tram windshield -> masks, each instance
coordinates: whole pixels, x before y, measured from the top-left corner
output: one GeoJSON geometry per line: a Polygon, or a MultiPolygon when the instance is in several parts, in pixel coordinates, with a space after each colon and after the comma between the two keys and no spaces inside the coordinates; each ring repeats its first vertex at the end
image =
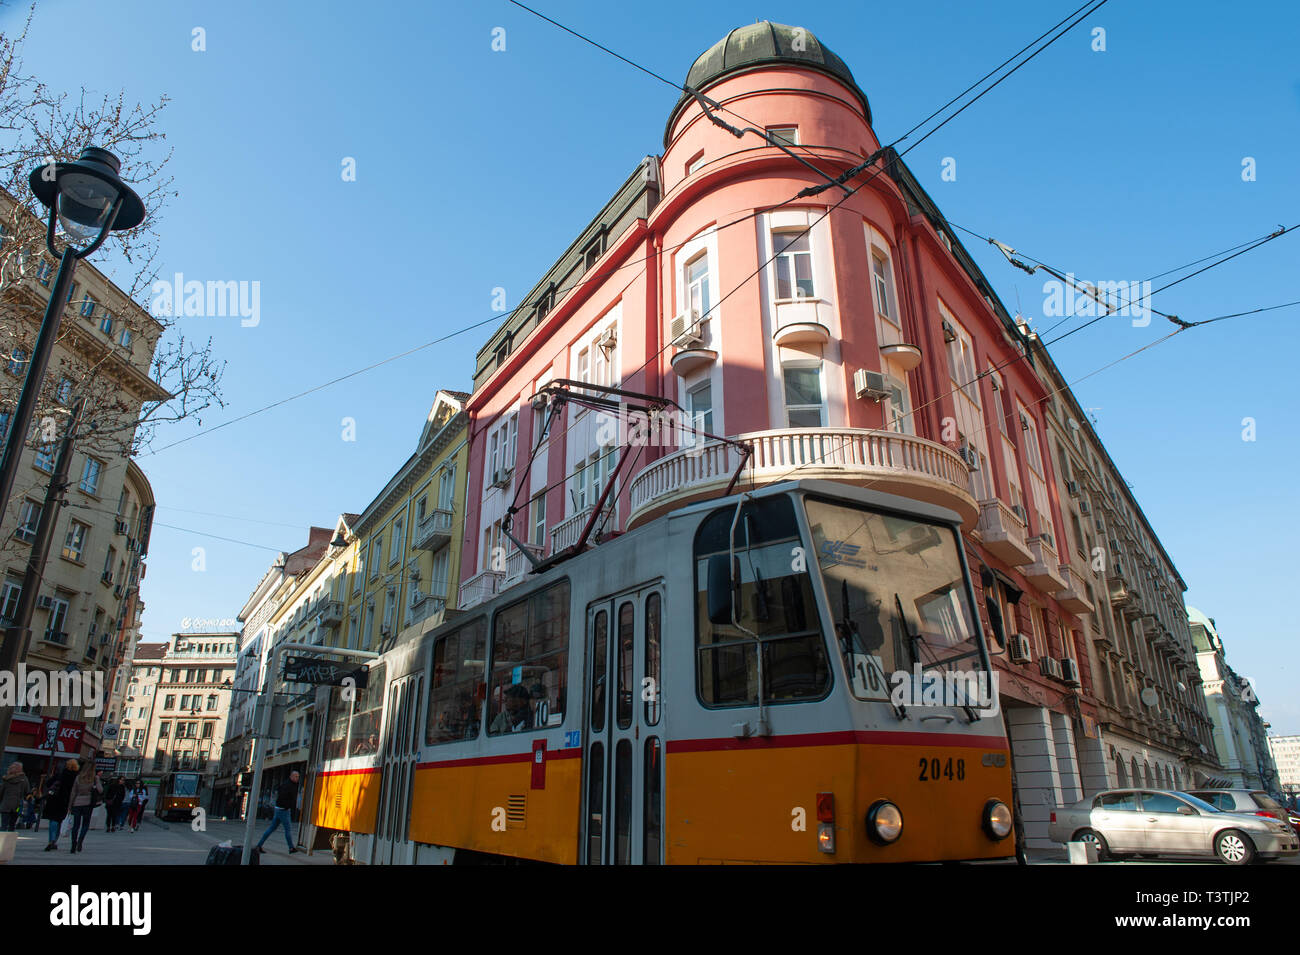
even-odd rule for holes
{"type": "Polygon", "coordinates": [[[809,498],[806,507],[816,558],[825,584],[836,641],[844,658],[854,695],[862,699],[889,699],[892,686],[930,670],[963,671],[983,669],[983,657],[954,529],[905,517],[809,498]]]}
{"type": "Polygon", "coordinates": [[[171,795],[182,797],[197,796],[199,787],[199,776],[195,774],[177,774],[172,777],[171,786],[171,795]]]}

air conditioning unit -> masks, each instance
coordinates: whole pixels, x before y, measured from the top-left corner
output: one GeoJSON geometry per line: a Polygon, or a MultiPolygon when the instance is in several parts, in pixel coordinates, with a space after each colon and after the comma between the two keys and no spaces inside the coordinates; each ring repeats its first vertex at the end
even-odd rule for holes
{"type": "Polygon", "coordinates": [[[1048,546],[1055,550],[1055,543],[1053,534],[1049,531],[1043,530],[1039,536],[1048,546]]]}
{"type": "Polygon", "coordinates": [[[119,519],[115,521],[115,533],[118,535],[127,535],[128,527],[126,520],[119,519]]]}
{"type": "Polygon", "coordinates": [[[1028,431],[1030,426],[1026,415],[1020,414],[1020,424],[1023,431],[1028,431]]]}
{"type": "Polygon", "coordinates": [[[1062,671],[1060,661],[1055,658],[1049,657],[1042,657],[1039,661],[1041,674],[1051,678],[1062,679],[1062,671]]]}
{"type": "Polygon", "coordinates": [[[1030,643],[1028,637],[1020,634],[1013,634],[1010,638],[1008,644],[1008,652],[1012,662],[1024,664],[1029,662],[1030,658],[1030,643]]]}
{"type": "Polygon", "coordinates": [[[1077,662],[1069,658],[1062,658],[1060,664],[1062,675],[1062,680],[1067,684],[1073,686],[1081,686],[1081,682],[1077,662]]]}
{"type": "Polygon", "coordinates": [[[1080,493],[1080,489],[1077,481],[1071,480],[1066,482],[1066,487],[1067,491],[1071,497],[1078,497],[1080,493]]]}
{"type": "Polygon", "coordinates": [[[959,455],[961,456],[971,471],[979,471],[979,458],[978,451],[972,447],[963,445],[958,450],[959,455]]]}
{"type": "Polygon", "coordinates": [[[1017,516],[1022,523],[1027,523],[1027,515],[1024,506],[1019,504],[1015,504],[1011,506],[1012,512],[1017,516]]]}
{"type": "Polygon", "coordinates": [[[502,468],[493,472],[491,486],[504,488],[509,485],[513,472],[513,468],[502,468]]]}
{"type": "Polygon", "coordinates": [[[598,338],[596,344],[607,353],[617,346],[617,332],[616,327],[611,325],[598,338]]]}
{"type": "Polygon", "coordinates": [[[882,373],[869,371],[865,369],[858,369],[854,376],[854,385],[857,398],[867,398],[878,401],[888,396],[889,390],[886,386],[885,378],[882,373]]]}
{"type": "Polygon", "coordinates": [[[673,345],[678,348],[688,348],[702,344],[701,331],[701,324],[698,312],[694,309],[690,309],[672,317],[670,328],[670,337],[673,345]]]}
{"type": "Polygon", "coordinates": [[[945,342],[950,343],[956,340],[957,337],[956,332],[952,324],[945,320],[942,323],[943,338],[945,342]]]}
{"type": "Polygon", "coordinates": [[[1091,508],[1089,502],[1085,500],[1080,502],[1080,510],[1082,515],[1086,516],[1091,513],[1091,508]]]}
{"type": "Polygon", "coordinates": [[[48,595],[39,595],[36,603],[37,609],[46,610],[52,609],[52,598],[48,595]]]}

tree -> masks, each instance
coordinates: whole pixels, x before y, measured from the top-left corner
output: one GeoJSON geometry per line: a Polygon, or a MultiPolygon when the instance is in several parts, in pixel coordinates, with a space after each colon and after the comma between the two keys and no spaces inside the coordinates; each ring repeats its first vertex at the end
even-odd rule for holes
{"type": "MultiPolygon", "coordinates": [[[[0,36],[0,413],[13,412],[49,293],[50,277],[57,264],[46,251],[46,211],[32,193],[27,179],[32,170],[46,163],[76,159],[87,144],[108,149],[122,159],[124,177],[141,195],[148,213],[143,224],[128,232],[114,232],[92,259],[79,264],[75,293],[67,308],[36,412],[28,447],[50,448],[61,437],[71,405],[80,397],[87,399],[77,449],[103,459],[107,468],[125,468],[126,460],[148,447],[160,426],[192,418],[199,424],[206,408],[224,405],[220,386],[225,364],[213,356],[211,341],[193,341],[180,332],[174,316],[151,316],[144,305],[156,277],[164,211],[177,194],[167,168],[171,155],[160,120],[169,100],[165,95],[150,103],[131,102],[124,91],[108,95],[59,92],[24,71],[22,52],[36,8],[32,5],[19,32],[0,36]],[[92,286],[104,300],[91,299],[92,286]]],[[[11,515],[27,495],[41,496],[45,479],[25,468],[11,500],[11,515]]],[[[15,546],[12,536],[4,535],[0,551],[15,546]]]]}
{"type": "MultiPolygon", "coordinates": [[[[83,89],[76,95],[56,91],[23,70],[22,49],[36,8],[33,4],[20,32],[10,37],[0,33],[0,188],[8,194],[0,208],[0,357],[11,361],[15,347],[30,353],[46,299],[35,292],[34,277],[51,265],[45,246],[46,211],[30,191],[27,178],[32,169],[49,162],[76,159],[87,144],[109,149],[123,161],[123,174],[142,197],[147,211],[144,223],[126,233],[114,232],[90,262],[83,262],[77,270],[96,268],[126,295],[115,314],[112,335],[103,342],[85,333],[89,324],[70,320],[85,301],[74,297],[67,313],[35,421],[58,425],[66,415],[69,393],[87,398],[87,419],[95,429],[80,436],[78,445],[120,459],[148,447],[160,426],[192,417],[201,425],[201,414],[211,406],[225,407],[220,386],[225,364],[213,356],[211,341],[193,341],[180,332],[174,316],[150,316],[144,304],[155,281],[164,210],[178,194],[166,169],[171,156],[160,121],[169,99],[164,95],[151,103],[129,103],[125,91],[97,97],[83,89]],[[135,350],[136,359],[148,351],[147,375],[155,384],[152,396],[128,387],[130,375],[122,358],[135,350]],[[123,330],[131,346],[121,346],[123,330]]],[[[14,402],[22,377],[0,375],[0,401],[14,402]]]]}

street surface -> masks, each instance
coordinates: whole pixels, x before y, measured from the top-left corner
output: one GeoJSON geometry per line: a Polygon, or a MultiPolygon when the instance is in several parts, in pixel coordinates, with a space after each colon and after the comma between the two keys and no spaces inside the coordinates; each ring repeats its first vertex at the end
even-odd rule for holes
{"type": "MultiPolygon", "coordinates": [[[[71,854],[68,834],[61,834],[56,851],[44,852],[49,837],[45,823],[35,830],[19,830],[16,850],[11,865],[103,865],[203,865],[211,846],[228,840],[237,845],[243,842],[244,823],[236,821],[209,821],[205,832],[194,832],[188,823],[174,822],[164,823],[149,814],[136,831],[120,830],[113,833],[93,828],[86,835],[83,852],[71,854]]],[[[267,841],[258,865],[333,865],[333,858],[329,850],[317,851],[310,856],[303,848],[290,856],[287,852],[282,829],[276,831],[267,841]]],[[[255,832],[254,845],[270,821],[259,818],[255,832]]]]}

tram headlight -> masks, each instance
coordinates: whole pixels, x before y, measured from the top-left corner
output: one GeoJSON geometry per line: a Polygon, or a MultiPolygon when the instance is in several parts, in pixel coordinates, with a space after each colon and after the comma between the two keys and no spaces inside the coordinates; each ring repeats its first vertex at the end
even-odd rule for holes
{"type": "Polygon", "coordinates": [[[1002,801],[995,799],[990,799],[985,805],[983,812],[982,827],[990,839],[997,841],[1005,838],[1010,834],[1013,824],[1013,818],[1011,810],[1002,801]]]}
{"type": "Polygon", "coordinates": [[[887,800],[879,800],[872,805],[868,811],[866,818],[868,835],[880,845],[887,845],[897,841],[903,831],[903,819],[901,811],[896,805],[887,800]]]}

